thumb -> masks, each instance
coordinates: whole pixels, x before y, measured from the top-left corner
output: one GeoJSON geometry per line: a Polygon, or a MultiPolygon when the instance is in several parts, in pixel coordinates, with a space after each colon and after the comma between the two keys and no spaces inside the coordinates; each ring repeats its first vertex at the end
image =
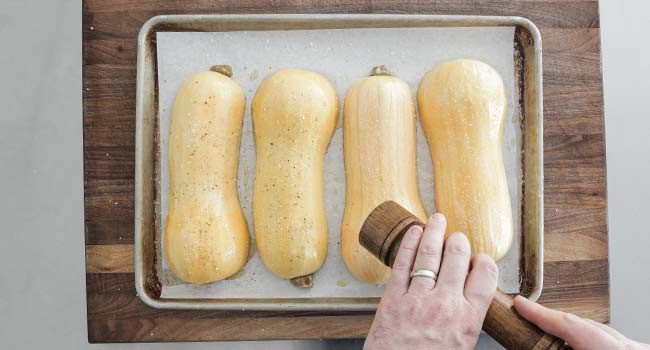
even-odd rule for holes
{"type": "Polygon", "coordinates": [[[517,311],[522,317],[535,324],[545,332],[561,338],[571,345],[575,350],[584,349],[591,349],[600,348],[617,349],[624,345],[619,343],[619,341],[606,332],[585,320],[575,315],[550,309],[529,300],[521,296],[516,296],[514,300],[514,306],[517,311]]]}

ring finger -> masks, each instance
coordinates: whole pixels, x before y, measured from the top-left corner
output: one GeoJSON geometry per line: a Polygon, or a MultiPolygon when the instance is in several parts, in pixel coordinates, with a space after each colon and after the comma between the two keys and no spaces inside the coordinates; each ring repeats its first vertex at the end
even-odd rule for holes
{"type": "MultiPolygon", "coordinates": [[[[444,215],[440,213],[435,213],[430,218],[424,230],[413,267],[413,271],[424,270],[432,271],[436,276],[440,268],[446,223],[444,215]]],[[[414,276],[411,280],[409,291],[415,293],[430,292],[433,288],[435,284],[435,279],[427,276],[414,276]]]]}

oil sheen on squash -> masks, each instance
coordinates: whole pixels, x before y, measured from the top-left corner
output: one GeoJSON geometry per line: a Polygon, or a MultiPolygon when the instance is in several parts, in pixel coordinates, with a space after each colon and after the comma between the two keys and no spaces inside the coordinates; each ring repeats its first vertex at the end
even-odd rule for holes
{"type": "Polygon", "coordinates": [[[237,190],[237,174],[242,126],[245,104],[245,96],[242,89],[229,77],[220,73],[209,71],[193,75],[184,82],[178,91],[173,107],[169,138],[169,162],[170,184],[169,207],[166,224],[165,241],[166,258],[173,272],[182,280],[193,283],[205,283],[224,279],[233,275],[242,269],[248,258],[250,241],[248,227],[239,200],[237,190]]]}
{"type": "Polygon", "coordinates": [[[375,207],[387,200],[393,200],[416,215],[421,221],[426,222],[426,214],[418,192],[416,162],[416,126],[414,100],[409,87],[404,81],[376,68],[373,72],[379,74],[358,80],[349,91],[345,101],[343,126],[344,154],[346,177],[346,201],[342,229],[342,254],[346,265],[351,273],[358,279],[367,283],[380,284],[386,282],[391,270],[359,244],[359,232],[365,219],[375,207]]]}
{"type": "MultiPolygon", "coordinates": [[[[266,78],[259,87],[253,102],[252,110],[256,149],[256,170],[253,200],[253,215],[257,249],[264,264],[274,274],[282,278],[295,280],[307,276],[311,279],[311,275],[321,267],[327,255],[328,228],[326,220],[324,197],[323,161],[325,153],[336,126],[339,106],[335,89],[325,77],[314,72],[292,69],[279,71],[266,78]]],[[[310,287],[310,283],[298,285],[304,287],[310,287]]]]}
{"type": "Polygon", "coordinates": [[[496,260],[504,256],[511,246],[513,238],[513,219],[502,153],[502,142],[507,102],[504,84],[499,74],[490,66],[477,60],[455,60],[442,64],[424,76],[418,90],[418,102],[422,125],[428,140],[433,161],[436,209],[447,217],[447,234],[460,231],[468,235],[474,255],[480,252],[488,254],[496,260]]]}

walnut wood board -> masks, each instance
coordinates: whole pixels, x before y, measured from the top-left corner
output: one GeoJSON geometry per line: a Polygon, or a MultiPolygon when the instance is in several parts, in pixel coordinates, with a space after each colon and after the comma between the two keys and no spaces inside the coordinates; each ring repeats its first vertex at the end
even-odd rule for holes
{"type": "Polygon", "coordinates": [[[279,339],[354,338],[365,337],[374,316],[370,313],[231,311],[179,311],[154,309],[144,305],[136,295],[133,268],[136,54],[137,34],[142,24],[150,17],[161,14],[235,13],[375,13],[477,15],[514,15],[529,18],[541,29],[543,45],[544,99],[545,210],[545,244],[544,287],[540,302],[548,306],[567,311],[602,322],[609,321],[608,242],[604,125],[598,1],[532,0],[511,1],[461,0],[410,1],[405,3],[389,1],[314,0],[297,2],[287,0],[271,1],[251,0],[235,1],[187,2],[180,0],[83,0],[83,97],[86,275],[88,338],[91,343],[279,339]]]}

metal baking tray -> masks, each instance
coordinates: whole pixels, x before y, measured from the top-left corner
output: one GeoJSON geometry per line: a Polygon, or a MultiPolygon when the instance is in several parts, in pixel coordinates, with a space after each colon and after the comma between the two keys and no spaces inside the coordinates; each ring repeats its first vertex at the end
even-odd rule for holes
{"type": "Polygon", "coordinates": [[[543,142],[541,36],[535,25],[527,19],[519,17],[415,15],[343,15],[174,15],[153,17],[144,24],[139,34],[138,46],[136,107],[135,236],[135,279],[137,294],[145,304],[155,308],[168,309],[247,310],[371,311],[376,309],[379,298],[334,297],[330,298],[285,298],[277,299],[243,298],[233,299],[219,298],[201,299],[179,298],[161,298],[161,284],[155,268],[160,234],[160,171],[158,91],[156,45],[156,32],[214,32],[370,28],[475,27],[489,27],[506,26],[515,28],[514,46],[515,92],[518,96],[518,110],[522,128],[522,175],[521,226],[520,293],[534,301],[541,295],[543,272],[543,142]]]}

